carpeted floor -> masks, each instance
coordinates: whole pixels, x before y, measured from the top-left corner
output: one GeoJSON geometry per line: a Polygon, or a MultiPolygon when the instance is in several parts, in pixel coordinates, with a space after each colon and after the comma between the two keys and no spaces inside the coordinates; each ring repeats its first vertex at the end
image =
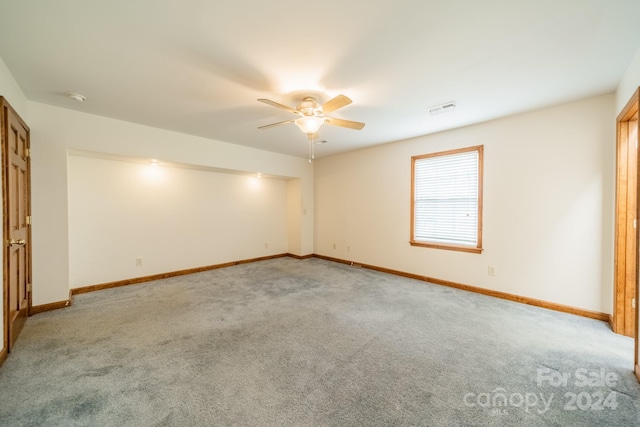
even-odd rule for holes
{"type": "Polygon", "coordinates": [[[282,258],[76,296],[72,307],[31,317],[16,346],[0,370],[0,425],[15,426],[379,426],[402,425],[447,426],[491,425],[520,426],[640,426],[640,385],[633,374],[633,340],[612,333],[605,323],[322,260],[282,258]]]}

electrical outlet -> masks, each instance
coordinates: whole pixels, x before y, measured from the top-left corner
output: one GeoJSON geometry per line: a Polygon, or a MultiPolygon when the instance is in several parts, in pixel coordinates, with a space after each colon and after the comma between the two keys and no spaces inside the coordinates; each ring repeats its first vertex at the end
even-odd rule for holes
{"type": "Polygon", "coordinates": [[[337,244],[333,243],[333,249],[336,249],[336,245],[337,244]]]}
{"type": "Polygon", "coordinates": [[[495,276],[496,276],[496,270],[495,266],[488,266],[488,275],[495,276]]]}
{"type": "Polygon", "coordinates": [[[350,252],[350,246],[347,246],[347,252],[350,252]]]}
{"type": "Polygon", "coordinates": [[[135,259],[136,266],[142,266],[143,264],[143,258],[141,257],[139,257],[135,259]]]}
{"type": "Polygon", "coordinates": [[[264,246],[266,250],[268,247],[268,243],[265,243],[264,246]]]}

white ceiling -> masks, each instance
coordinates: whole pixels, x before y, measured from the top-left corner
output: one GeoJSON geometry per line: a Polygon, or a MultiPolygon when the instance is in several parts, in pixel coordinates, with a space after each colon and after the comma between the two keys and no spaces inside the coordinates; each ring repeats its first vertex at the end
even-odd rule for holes
{"type": "Polygon", "coordinates": [[[256,127],[296,117],[289,113],[255,101],[263,97],[294,107],[304,95],[316,95],[322,103],[341,92],[352,99],[354,103],[329,115],[367,123],[362,131],[324,125],[319,137],[330,141],[315,148],[317,157],[436,132],[555,104],[614,91],[640,44],[640,0],[325,0],[320,2],[285,0],[120,0],[98,1],[76,0],[0,0],[0,54],[29,100],[204,137],[302,157],[307,157],[306,137],[292,124],[260,131],[256,127]],[[458,106],[454,113],[428,116],[428,107],[455,100],[458,106]],[[73,91],[88,97],[82,104],[64,96],[73,91]]]}

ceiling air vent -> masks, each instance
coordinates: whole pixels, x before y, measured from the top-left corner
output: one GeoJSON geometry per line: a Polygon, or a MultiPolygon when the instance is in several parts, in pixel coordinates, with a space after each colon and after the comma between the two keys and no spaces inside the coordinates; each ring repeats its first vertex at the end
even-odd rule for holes
{"type": "Polygon", "coordinates": [[[454,111],[456,108],[456,103],[452,101],[429,108],[429,114],[431,115],[435,115],[454,111]]]}

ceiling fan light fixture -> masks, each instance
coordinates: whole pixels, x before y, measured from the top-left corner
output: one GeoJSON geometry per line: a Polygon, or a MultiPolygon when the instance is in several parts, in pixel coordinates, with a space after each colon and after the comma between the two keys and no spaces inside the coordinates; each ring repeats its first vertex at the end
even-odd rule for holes
{"type": "Polygon", "coordinates": [[[324,119],[320,117],[316,116],[303,116],[299,118],[294,122],[302,132],[308,135],[314,134],[314,133],[318,132],[319,128],[324,124],[324,119]]]}
{"type": "Polygon", "coordinates": [[[287,120],[258,127],[258,129],[266,129],[285,124],[294,123],[304,133],[308,135],[311,148],[313,145],[313,140],[320,127],[324,124],[358,130],[361,130],[365,125],[364,123],[328,117],[324,115],[353,103],[350,99],[344,95],[338,95],[321,105],[316,101],[314,97],[308,96],[303,99],[301,103],[297,105],[296,110],[290,107],[265,98],[258,99],[258,101],[280,109],[285,110],[298,116],[296,119],[287,120]]]}

